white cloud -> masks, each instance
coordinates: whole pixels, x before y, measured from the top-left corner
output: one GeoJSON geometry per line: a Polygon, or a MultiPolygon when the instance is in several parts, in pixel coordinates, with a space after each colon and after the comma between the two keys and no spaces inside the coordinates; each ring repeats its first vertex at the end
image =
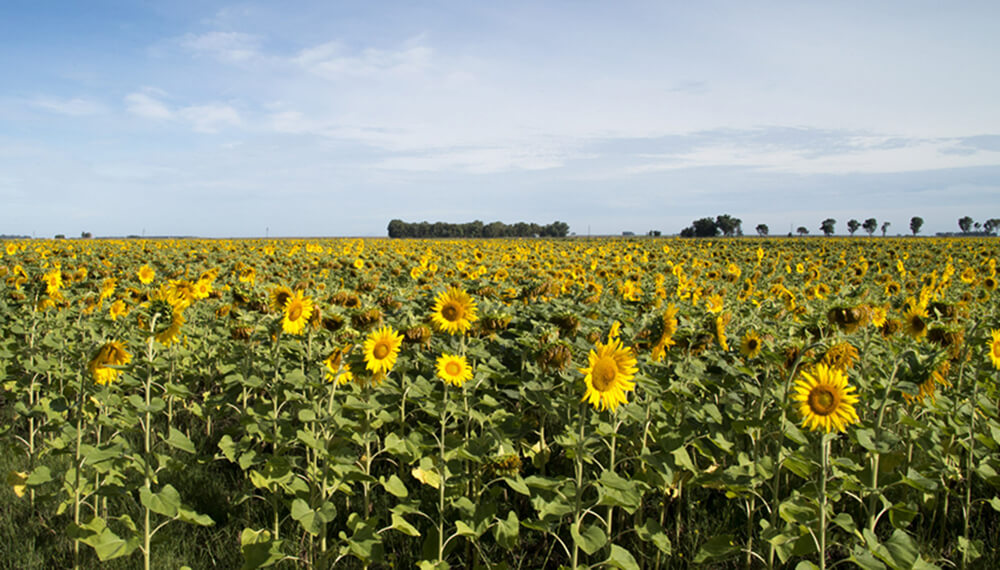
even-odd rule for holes
{"type": "Polygon", "coordinates": [[[259,37],[248,34],[235,32],[214,31],[199,35],[189,34],[181,38],[179,42],[182,47],[195,53],[207,55],[221,61],[232,63],[241,63],[259,57],[259,37]]]}
{"type": "Polygon", "coordinates": [[[421,73],[429,68],[433,53],[431,49],[419,43],[411,43],[396,50],[387,50],[368,48],[354,52],[348,49],[340,42],[329,42],[302,50],[292,61],[311,73],[330,79],[338,79],[346,77],[372,77],[387,74],[391,75],[421,73]]]}
{"type": "Polygon", "coordinates": [[[46,97],[40,97],[33,100],[31,103],[35,107],[59,114],[71,116],[86,116],[102,114],[107,111],[106,107],[98,102],[81,98],[61,99],[46,97]]]}
{"type": "Polygon", "coordinates": [[[177,113],[180,117],[191,124],[195,131],[203,133],[215,133],[226,127],[236,127],[242,125],[242,120],[238,111],[230,105],[212,104],[185,107],[177,113]]]}
{"type": "Polygon", "coordinates": [[[126,95],[125,101],[128,112],[141,117],[155,119],[170,119],[173,114],[169,108],[161,101],[146,93],[140,92],[135,92],[126,95]]]}
{"type": "Polygon", "coordinates": [[[633,174],[701,167],[745,167],[759,170],[797,174],[845,174],[858,173],[875,174],[1000,165],[1000,153],[984,150],[959,153],[951,152],[957,142],[949,139],[931,139],[910,141],[906,144],[894,144],[895,138],[882,136],[852,136],[844,139],[845,146],[834,150],[797,145],[763,144],[752,140],[745,144],[724,141],[694,144],[691,150],[673,153],[640,155],[644,162],[626,168],[626,173],[633,174]]]}

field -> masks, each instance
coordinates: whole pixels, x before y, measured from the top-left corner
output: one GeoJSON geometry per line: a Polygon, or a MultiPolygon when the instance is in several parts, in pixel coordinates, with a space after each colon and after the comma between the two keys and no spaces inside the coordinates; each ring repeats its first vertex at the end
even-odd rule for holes
{"type": "Polygon", "coordinates": [[[763,239],[649,240],[77,240],[0,242],[0,471],[8,483],[0,488],[0,567],[291,568],[574,568],[987,568],[1000,566],[1000,418],[998,414],[1000,349],[995,239],[763,239]]]}

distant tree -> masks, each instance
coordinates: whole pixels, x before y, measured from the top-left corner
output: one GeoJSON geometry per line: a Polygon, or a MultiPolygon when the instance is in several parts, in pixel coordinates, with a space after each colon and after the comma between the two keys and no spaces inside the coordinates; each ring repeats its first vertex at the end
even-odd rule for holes
{"type": "Polygon", "coordinates": [[[622,234],[623,237],[628,237],[635,236],[635,233],[631,231],[623,231],[622,234]]]}
{"type": "Polygon", "coordinates": [[[762,223],[757,225],[755,229],[759,236],[763,237],[767,236],[769,232],[769,228],[767,224],[762,223]]]}
{"type": "Polygon", "coordinates": [[[805,227],[803,226],[799,226],[796,231],[799,235],[804,236],[808,235],[809,234],[809,230],[805,227]]]}
{"type": "Polygon", "coordinates": [[[884,221],[881,227],[882,237],[885,237],[888,228],[891,224],[892,223],[888,221],[884,221]]]}
{"type": "Polygon", "coordinates": [[[81,239],[91,239],[93,236],[91,232],[89,232],[85,231],[81,233],[81,239]]]}
{"type": "Polygon", "coordinates": [[[65,235],[63,234],[56,234],[54,237],[54,239],[59,239],[57,240],[65,239],[65,235]]]}
{"type": "Polygon", "coordinates": [[[920,216],[916,216],[911,218],[910,223],[910,229],[914,236],[918,234],[924,222],[923,218],[919,217],[920,216]]]}
{"type": "Polygon", "coordinates": [[[693,221],[691,226],[681,231],[681,237],[715,237],[720,233],[720,229],[717,224],[716,220],[706,217],[693,221]]]}
{"type": "Polygon", "coordinates": [[[716,217],[715,222],[718,228],[725,236],[730,237],[737,234],[737,232],[741,232],[741,228],[742,220],[733,217],[728,214],[724,214],[716,217]]]}
{"type": "Polygon", "coordinates": [[[973,219],[968,216],[964,216],[958,220],[958,224],[963,233],[968,233],[973,225],[973,219]]]}
{"type": "Polygon", "coordinates": [[[836,220],[832,218],[827,218],[821,222],[820,228],[824,235],[828,237],[832,235],[835,231],[834,227],[836,223],[836,220]]]}
{"type": "Polygon", "coordinates": [[[661,231],[659,230],[650,230],[647,235],[650,237],[660,237],[661,235],[661,231]]]}
{"type": "Polygon", "coordinates": [[[398,219],[394,219],[389,222],[387,229],[388,231],[388,237],[393,238],[399,238],[406,237],[405,233],[406,227],[406,223],[398,219]]]}
{"type": "Polygon", "coordinates": [[[991,218],[986,221],[983,226],[987,234],[992,235],[994,231],[1000,229],[1000,219],[995,218],[991,218]]]}
{"type": "Polygon", "coordinates": [[[862,225],[863,229],[871,236],[878,228],[878,221],[874,218],[867,218],[862,225]]]}
{"type": "Polygon", "coordinates": [[[974,227],[977,233],[979,232],[982,226],[983,225],[979,222],[975,222],[974,225],[974,227]]]}
{"type": "Polygon", "coordinates": [[[856,219],[852,219],[847,222],[847,225],[850,235],[853,236],[857,230],[861,227],[861,223],[856,219]]]}

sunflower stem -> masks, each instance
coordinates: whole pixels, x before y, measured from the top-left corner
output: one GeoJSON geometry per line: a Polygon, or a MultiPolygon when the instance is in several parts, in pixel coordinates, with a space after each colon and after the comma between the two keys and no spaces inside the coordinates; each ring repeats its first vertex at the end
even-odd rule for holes
{"type": "Polygon", "coordinates": [[[826,570],[826,539],[827,517],[827,505],[828,499],[826,491],[828,464],[828,459],[830,447],[830,434],[823,434],[820,439],[821,450],[820,491],[820,512],[819,545],[819,564],[820,570],[826,570]]]}
{"type": "MultiPolygon", "coordinates": [[[[581,404],[581,410],[579,414],[579,438],[577,444],[577,448],[574,459],[575,467],[575,483],[574,516],[573,529],[578,535],[582,516],[581,505],[582,501],[583,483],[583,457],[585,430],[585,419],[586,411],[585,406],[581,404]]],[[[578,541],[574,538],[573,542],[572,561],[572,567],[574,570],[578,569],[579,553],[579,548],[578,541]]]]}
{"type": "Polygon", "coordinates": [[[438,534],[438,563],[444,562],[444,521],[446,476],[445,453],[445,438],[447,417],[448,389],[449,382],[445,381],[443,393],[443,405],[441,416],[439,447],[440,460],[439,461],[440,480],[439,485],[439,501],[438,534]]]}

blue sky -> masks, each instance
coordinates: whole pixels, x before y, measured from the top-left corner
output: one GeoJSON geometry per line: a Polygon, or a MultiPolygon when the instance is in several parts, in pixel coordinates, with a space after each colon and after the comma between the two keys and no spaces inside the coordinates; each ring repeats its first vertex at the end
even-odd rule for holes
{"type": "Polygon", "coordinates": [[[959,216],[1000,219],[1000,75],[996,73],[998,2],[536,2],[384,2],[36,1],[4,0],[0,13],[0,233],[50,237],[57,233],[235,236],[385,235],[388,221],[566,221],[577,234],[677,232],[696,218],[726,213],[743,219],[745,232],[764,222],[774,235],[802,225],[817,233],[822,219],[833,216],[842,234],[849,219],[891,221],[890,233],[907,232],[912,215],[925,218],[924,234],[956,230],[959,216]]]}

